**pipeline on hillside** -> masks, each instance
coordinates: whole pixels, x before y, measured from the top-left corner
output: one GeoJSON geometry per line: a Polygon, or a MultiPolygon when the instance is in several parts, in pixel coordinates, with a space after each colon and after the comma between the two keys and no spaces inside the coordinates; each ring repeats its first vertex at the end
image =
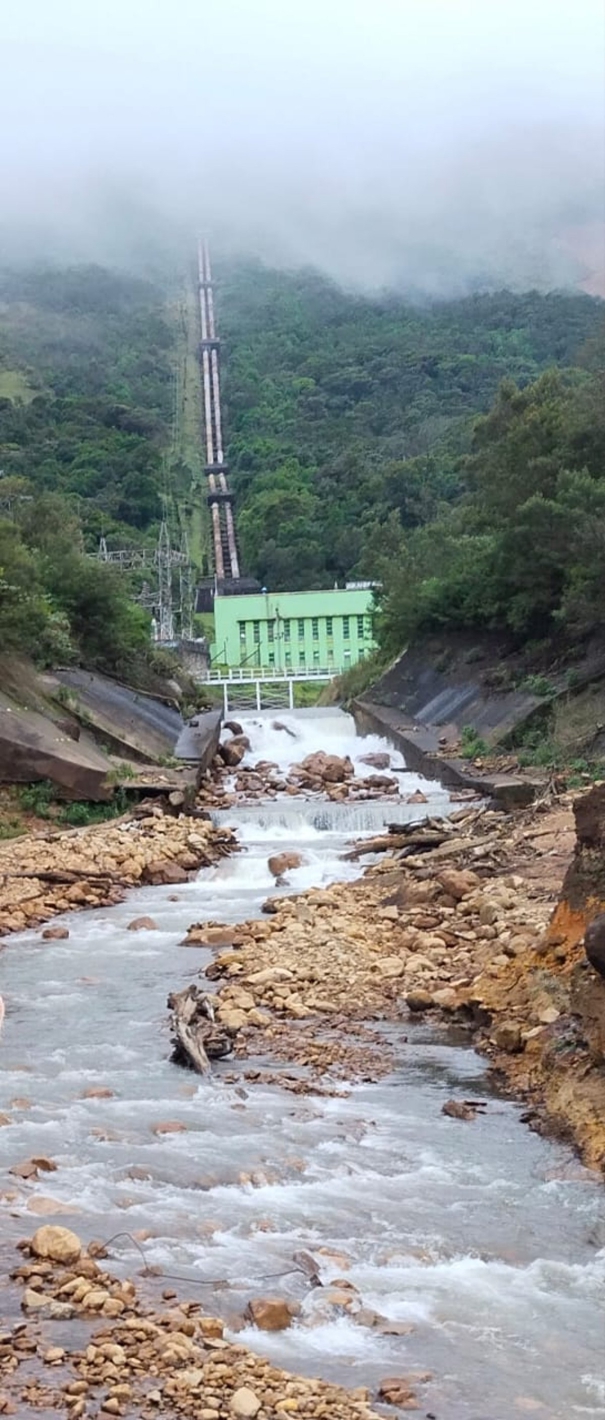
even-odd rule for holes
{"type": "Polygon", "coordinates": [[[201,239],[198,248],[198,265],[201,330],[201,363],[203,388],[208,500],[211,516],[215,574],[218,580],[228,579],[237,580],[240,576],[239,560],[233,511],[233,499],[228,480],[228,468],[224,458],[220,396],[220,371],[219,362],[220,342],[216,334],[210,258],[207,243],[201,239]]]}

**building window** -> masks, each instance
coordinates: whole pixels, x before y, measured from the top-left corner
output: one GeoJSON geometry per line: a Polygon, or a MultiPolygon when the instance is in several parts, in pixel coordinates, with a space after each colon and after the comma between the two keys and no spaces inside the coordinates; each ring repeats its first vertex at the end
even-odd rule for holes
{"type": "Polygon", "coordinates": [[[299,652],[299,664],[304,667],[306,660],[305,651],[301,649],[299,652]]]}
{"type": "Polygon", "coordinates": [[[290,641],[290,619],[283,620],[283,637],[285,641],[290,641]]]}
{"type": "Polygon", "coordinates": [[[332,637],[333,633],[333,617],[326,617],[326,633],[328,637],[332,637]]]}
{"type": "Polygon", "coordinates": [[[328,665],[329,667],[333,666],[334,662],[334,653],[333,649],[329,648],[327,654],[328,665]]]}
{"type": "Polygon", "coordinates": [[[275,621],[271,619],[268,623],[268,638],[269,642],[273,642],[275,635],[275,621]]]}
{"type": "Polygon", "coordinates": [[[304,639],[305,629],[305,622],[303,618],[298,618],[298,633],[299,639],[304,639]]]}
{"type": "Polygon", "coordinates": [[[313,654],[313,661],[314,665],[319,665],[319,661],[320,657],[319,649],[314,649],[313,654]]]}
{"type": "Polygon", "coordinates": [[[351,653],[350,649],[345,649],[343,654],[344,656],[344,660],[348,662],[351,658],[351,653]]]}
{"type": "Polygon", "coordinates": [[[239,621],[238,624],[239,633],[239,637],[240,641],[245,641],[246,637],[246,625],[245,621],[239,621]]]}
{"type": "Polygon", "coordinates": [[[314,641],[319,639],[319,618],[312,618],[312,635],[314,641]]]}
{"type": "Polygon", "coordinates": [[[253,635],[255,644],[260,642],[260,621],[253,621],[253,635]]]}
{"type": "Polygon", "coordinates": [[[289,667],[291,664],[291,654],[290,650],[286,650],[284,658],[286,667],[289,667]]]}
{"type": "Polygon", "coordinates": [[[346,640],[350,638],[350,618],[347,616],[343,616],[343,638],[346,640]]]}
{"type": "Polygon", "coordinates": [[[365,630],[364,625],[364,618],[362,614],[357,617],[357,633],[359,638],[363,640],[365,630]]]}
{"type": "Polygon", "coordinates": [[[273,652],[269,652],[268,655],[268,662],[271,666],[275,664],[275,653],[273,652]]]}

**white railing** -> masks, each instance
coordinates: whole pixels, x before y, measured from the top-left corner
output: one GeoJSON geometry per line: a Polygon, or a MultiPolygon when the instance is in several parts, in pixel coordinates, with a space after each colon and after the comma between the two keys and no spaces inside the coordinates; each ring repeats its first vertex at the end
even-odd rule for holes
{"type": "Polygon", "coordinates": [[[289,667],[284,669],[273,667],[264,668],[243,666],[229,669],[210,668],[207,675],[206,681],[221,685],[246,682],[280,682],[310,680],[329,680],[343,672],[341,667],[303,667],[297,668],[289,667]]]}

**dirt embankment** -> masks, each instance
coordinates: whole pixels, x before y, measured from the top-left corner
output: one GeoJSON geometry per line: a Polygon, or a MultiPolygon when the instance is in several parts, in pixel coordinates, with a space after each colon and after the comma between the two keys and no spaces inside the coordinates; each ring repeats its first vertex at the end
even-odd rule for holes
{"type": "MultiPolygon", "coordinates": [[[[218,956],[207,975],[219,979],[217,1021],[233,1040],[236,1057],[265,1054],[280,1064],[280,1073],[263,1073],[296,1091],[338,1092],[344,1080],[378,1078],[393,1062],[387,1045],[372,1030],[372,1022],[434,1015],[472,1025],[478,1046],[530,1106],[528,1117],[537,1127],[549,1127],[575,1143],[588,1165],[605,1168],[605,984],[587,962],[581,943],[584,928],[605,903],[605,851],[600,841],[587,844],[581,833],[598,818],[605,843],[605,787],[573,803],[573,796],[511,816],[484,809],[463,810],[448,823],[436,821],[382,838],[375,846],[379,860],[357,881],[266,903],[267,919],[234,926],[198,925],[189,932],[189,943],[217,944],[218,956]],[[580,835],[574,832],[574,806],[580,835]]],[[[245,1079],[254,1080],[259,1072],[244,1069],[245,1079]]]]}

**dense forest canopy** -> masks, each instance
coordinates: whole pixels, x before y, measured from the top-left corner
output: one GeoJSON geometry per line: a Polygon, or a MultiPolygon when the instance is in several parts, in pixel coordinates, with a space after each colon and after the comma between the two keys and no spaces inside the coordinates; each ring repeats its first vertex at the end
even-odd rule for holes
{"type": "Polygon", "coordinates": [[[60,491],[78,508],[88,544],[104,532],[125,539],[150,527],[161,515],[162,450],[169,436],[173,398],[173,378],[170,356],[173,334],[163,311],[163,295],[148,283],[91,266],[58,270],[27,270],[0,274],[0,461],[4,474],[26,478],[34,491],[60,491]],[[1,398],[3,371],[16,369],[26,375],[27,400],[20,403],[1,398]]]}
{"type": "Polygon", "coordinates": [[[487,412],[503,379],[525,388],[549,367],[572,368],[597,336],[603,304],[584,296],[497,293],[415,307],[395,296],[372,300],[346,293],[311,271],[289,275],[251,264],[220,271],[217,300],[225,357],[223,364],[231,475],[238,499],[238,524],[246,568],[273,588],[325,585],[355,576],[385,576],[385,552],[391,574],[407,550],[408,537],[456,505],[467,490],[467,467],[477,415],[487,412]]]}
{"type": "Polygon", "coordinates": [[[154,544],[161,512],[163,453],[169,440],[173,401],[172,332],[164,311],[164,295],[148,283],[95,267],[0,272],[0,626],[3,648],[27,651],[46,663],[76,659],[111,670],[134,671],[134,660],[149,653],[149,617],[130,600],[128,582],[84,553],[95,551],[101,534],[117,545],[154,544]]]}
{"type": "MultiPolygon", "coordinates": [[[[519,640],[583,636],[601,621],[605,546],[605,435],[603,303],[585,296],[496,293],[415,307],[395,295],[371,300],[343,291],[313,272],[284,273],[253,264],[219,270],[217,296],[229,458],[245,569],[273,589],[329,586],[348,578],[372,577],[380,583],[376,624],[383,652],[397,651],[415,634],[435,626],[503,628],[519,640]]],[[[0,273],[0,632],[4,646],[26,649],[48,664],[69,658],[119,671],[149,651],[149,618],[130,600],[128,583],[90,557],[103,533],[116,545],[155,546],[168,467],[179,474],[171,454],[180,333],[166,293],[150,283],[94,267],[0,273]]]]}

